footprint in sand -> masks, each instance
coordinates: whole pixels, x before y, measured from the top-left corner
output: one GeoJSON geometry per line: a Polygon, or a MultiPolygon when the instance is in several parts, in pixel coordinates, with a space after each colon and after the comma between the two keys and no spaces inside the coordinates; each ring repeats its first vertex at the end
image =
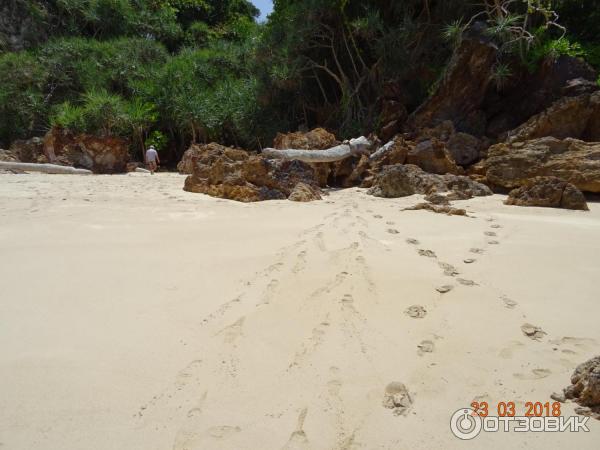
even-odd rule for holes
{"type": "Polygon", "coordinates": [[[307,449],[311,448],[309,444],[309,441],[304,430],[303,431],[304,424],[308,410],[306,407],[300,413],[298,418],[296,430],[291,434],[289,440],[281,450],[296,450],[307,449]]]}
{"type": "Polygon", "coordinates": [[[514,309],[518,304],[517,302],[505,296],[502,296],[501,299],[507,309],[514,309]]]}
{"type": "Polygon", "coordinates": [[[389,225],[395,225],[395,222],[391,221],[387,221],[386,224],[389,225]]]}
{"type": "Polygon", "coordinates": [[[315,244],[316,244],[320,251],[325,251],[327,250],[323,239],[323,232],[318,232],[314,240],[315,244]]]}
{"type": "Polygon", "coordinates": [[[501,225],[497,224],[492,224],[494,225],[489,226],[494,229],[498,229],[502,228],[501,225]]]}
{"type": "Polygon", "coordinates": [[[521,380],[537,380],[545,378],[551,375],[551,371],[547,369],[534,369],[529,373],[525,374],[517,373],[513,374],[514,377],[521,380]]]}
{"type": "Polygon", "coordinates": [[[477,283],[471,280],[461,278],[457,278],[457,281],[461,284],[465,286],[476,286],[477,284],[477,283]]]}
{"type": "Polygon", "coordinates": [[[528,337],[533,340],[541,340],[547,333],[543,331],[540,327],[527,323],[523,325],[522,324],[521,329],[522,331],[525,336],[528,337]]]}
{"type": "Polygon", "coordinates": [[[418,305],[413,305],[408,308],[405,312],[409,317],[414,318],[420,319],[425,317],[427,313],[426,309],[422,306],[418,305]]]}
{"type": "Polygon", "coordinates": [[[434,351],[435,345],[433,341],[428,340],[424,340],[417,346],[418,350],[418,356],[422,356],[427,353],[431,353],[434,351]]]}
{"type": "Polygon", "coordinates": [[[374,215],[373,217],[377,219],[381,219],[384,217],[381,215],[374,215]]]}
{"type": "Polygon", "coordinates": [[[483,254],[484,252],[484,250],[480,248],[472,248],[469,250],[471,253],[478,254],[483,254]]]}
{"type": "Polygon", "coordinates": [[[433,258],[437,258],[437,255],[432,251],[431,250],[419,249],[417,253],[421,256],[433,258]]]}
{"type": "Polygon", "coordinates": [[[389,229],[386,231],[390,234],[399,234],[399,231],[395,229],[389,229]]]}
{"type": "Polygon", "coordinates": [[[405,385],[400,382],[391,382],[386,387],[384,392],[383,405],[386,408],[393,410],[394,415],[406,415],[411,409],[413,402],[412,398],[405,385]]]}
{"type": "Polygon", "coordinates": [[[448,276],[455,277],[453,276],[459,275],[460,272],[453,266],[451,264],[443,262],[439,262],[438,264],[441,269],[443,270],[445,275],[448,276]]]}
{"type": "Polygon", "coordinates": [[[498,245],[499,243],[499,241],[495,240],[492,240],[488,241],[488,244],[493,245],[498,245]]]}
{"type": "Polygon", "coordinates": [[[436,289],[439,293],[444,294],[450,292],[453,288],[453,286],[449,285],[444,285],[442,286],[436,288],[436,289]]]}
{"type": "Polygon", "coordinates": [[[417,239],[409,238],[407,240],[406,238],[406,243],[410,244],[411,245],[419,245],[420,243],[417,239]]]}
{"type": "Polygon", "coordinates": [[[223,334],[225,343],[232,344],[243,334],[243,326],[245,321],[245,317],[242,317],[234,323],[226,327],[216,334],[223,334]]]}
{"type": "Polygon", "coordinates": [[[516,341],[510,341],[509,346],[500,350],[499,355],[502,359],[511,359],[513,356],[514,352],[526,346],[522,342],[516,341]]]}
{"type": "Polygon", "coordinates": [[[484,232],[485,236],[492,237],[496,237],[497,235],[497,233],[489,231],[484,232]]]}
{"type": "Polygon", "coordinates": [[[468,258],[463,260],[463,262],[466,264],[471,264],[477,261],[475,260],[477,259],[471,258],[468,258]]]}
{"type": "Polygon", "coordinates": [[[300,272],[305,268],[306,264],[306,259],[307,253],[306,251],[302,251],[296,256],[296,261],[292,269],[292,272],[296,274],[300,272]]]}

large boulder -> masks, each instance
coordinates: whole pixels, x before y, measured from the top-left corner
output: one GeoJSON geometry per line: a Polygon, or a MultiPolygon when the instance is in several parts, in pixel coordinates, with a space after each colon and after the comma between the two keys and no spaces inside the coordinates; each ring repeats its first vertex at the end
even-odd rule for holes
{"type": "Polygon", "coordinates": [[[214,143],[207,144],[192,144],[184,153],[180,161],[177,166],[178,172],[184,175],[189,175],[193,174],[194,162],[194,158],[201,156],[204,153],[213,149],[217,151],[223,147],[218,144],[214,143]]]}
{"type": "Polygon", "coordinates": [[[43,142],[44,154],[51,163],[65,164],[103,174],[123,173],[127,172],[127,164],[129,157],[129,142],[119,137],[109,136],[99,136],[84,134],[75,134],[63,129],[53,128],[45,136],[43,142]]]}
{"type": "Polygon", "coordinates": [[[439,175],[427,173],[417,166],[409,164],[404,165],[398,164],[391,166],[386,166],[375,178],[372,186],[368,193],[377,197],[394,198],[402,197],[417,194],[423,194],[427,195],[436,192],[447,192],[449,191],[457,193],[463,198],[469,198],[473,196],[484,196],[493,194],[487,186],[476,182],[465,176],[458,176],[450,174],[443,175],[439,175]]]}
{"type": "Polygon", "coordinates": [[[193,174],[186,178],[184,190],[244,202],[251,202],[276,199],[286,199],[293,194],[292,199],[298,201],[306,201],[317,197],[319,191],[313,168],[307,164],[299,161],[269,160],[262,156],[212,143],[197,148],[196,155],[192,157],[193,174]],[[298,186],[301,182],[305,186],[298,186]]]}
{"type": "Polygon", "coordinates": [[[430,173],[439,174],[444,174],[448,173],[455,174],[460,174],[464,173],[462,169],[455,162],[445,143],[435,138],[422,141],[413,146],[407,153],[407,162],[417,166],[430,173]]]}
{"type": "Polygon", "coordinates": [[[571,138],[582,139],[588,141],[600,141],[600,92],[572,97],[565,97],[555,102],[547,109],[531,118],[526,122],[514,130],[508,133],[508,142],[514,142],[525,141],[550,136],[560,139],[571,138]]]}
{"type": "Polygon", "coordinates": [[[589,210],[586,200],[582,192],[570,183],[566,182],[555,177],[537,177],[528,181],[519,188],[511,191],[508,198],[504,203],[508,205],[561,208],[576,210],[589,210]]]}
{"type": "Polygon", "coordinates": [[[492,146],[488,151],[488,157],[479,167],[489,182],[498,187],[513,189],[526,184],[529,179],[540,176],[554,176],[572,184],[582,191],[587,192],[600,192],[600,143],[591,143],[569,138],[562,140],[551,137],[547,137],[524,142],[502,143],[492,146]]]}

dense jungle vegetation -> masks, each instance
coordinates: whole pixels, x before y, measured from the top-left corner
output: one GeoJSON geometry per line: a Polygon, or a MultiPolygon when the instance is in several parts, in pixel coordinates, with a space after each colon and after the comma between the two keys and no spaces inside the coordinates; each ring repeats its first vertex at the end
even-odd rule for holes
{"type": "Polygon", "coordinates": [[[402,102],[410,112],[429,95],[466,28],[484,22],[488,36],[502,49],[493,73],[499,87],[513,72],[515,62],[534,70],[541,59],[566,54],[583,57],[600,69],[600,3],[595,0],[483,0],[479,2],[460,0],[274,0],[274,10],[266,23],[257,23],[258,10],[246,0],[3,0],[0,13],[0,148],[17,139],[43,135],[53,125],[83,132],[119,135],[130,139],[133,154],[139,155],[144,143],[154,142],[169,159],[176,160],[191,141],[217,141],[253,149],[269,143],[275,132],[319,125],[328,127],[343,138],[378,129],[381,110],[380,97],[388,90],[400,86],[402,102]]]}

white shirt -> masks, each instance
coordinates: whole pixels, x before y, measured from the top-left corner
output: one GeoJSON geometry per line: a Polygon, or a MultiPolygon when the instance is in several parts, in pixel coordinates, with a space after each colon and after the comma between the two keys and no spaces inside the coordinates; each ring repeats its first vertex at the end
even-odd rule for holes
{"type": "Polygon", "coordinates": [[[151,148],[147,150],[146,154],[146,158],[147,162],[153,162],[157,161],[158,157],[157,151],[151,148]]]}

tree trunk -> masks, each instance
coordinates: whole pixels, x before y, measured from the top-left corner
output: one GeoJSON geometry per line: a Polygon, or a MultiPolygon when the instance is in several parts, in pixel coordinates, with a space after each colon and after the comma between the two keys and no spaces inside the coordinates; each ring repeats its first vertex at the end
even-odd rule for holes
{"type": "Polygon", "coordinates": [[[266,148],[262,150],[262,154],[267,158],[274,159],[297,160],[309,163],[326,163],[340,161],[349,157],[358,155],[369,154],[368,150],[371,144],[366,137],[360,137],[338,146],[323,150],[310,150],[290,149],[278,150],[270,148],[266,148]]]}
{"type": "Polygon", "coordinates": [[[33,172],[39,172],[49,174],[76,174],[85,175],[92,174],[92,171],[84,169],[77,169],[73,167],[50,164],[23,163],[19,162],[0,162],[0,169],[15,170],[33,172]]]}

